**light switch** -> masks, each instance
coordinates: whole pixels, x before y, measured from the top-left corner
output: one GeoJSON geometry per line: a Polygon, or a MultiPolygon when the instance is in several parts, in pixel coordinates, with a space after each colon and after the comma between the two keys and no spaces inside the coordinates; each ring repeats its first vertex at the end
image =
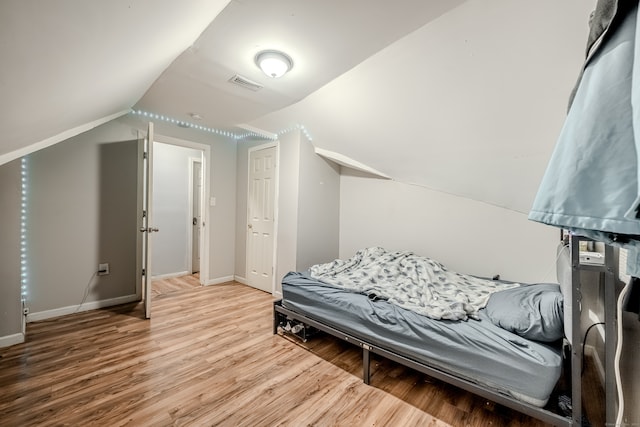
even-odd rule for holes
{"type": "Polygon", "coordinates": [[[216,197],[210,197],[210,206],[216,206],[216,197]]]}

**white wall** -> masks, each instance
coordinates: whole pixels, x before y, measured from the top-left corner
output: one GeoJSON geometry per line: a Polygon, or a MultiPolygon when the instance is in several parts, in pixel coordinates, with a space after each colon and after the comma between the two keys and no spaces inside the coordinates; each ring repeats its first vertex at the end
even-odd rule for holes
{"type": "Polygon", "coordinates": [[[190,163],[192,158],[201,159],[203,151],[169,144],[155,142],[153,153],[153,225],[161,231],[153,234],[152,267],[152,276],[167,276],[191,273],[191,266],[188,261],[191,250],[189,237],[192,227],[192,219],[190,215],[190,163]]]}
{"type": "Polygon", "coordinates": [[[300,160],[300,131],[294,131],[281,136],[279,146],[279,170],[277,246],[276,261],[276,293],[281,293],[281,280],[288,272],[296,270],[296,261],[298,238],[298,212],[300,160]]]}
{"type": "Polygon", "coordinates": [[[555,252],[560,233],[552,228],[528,221],[526,215],[483,203],[411,185],[359,175],[344,168],[341,178],[340,211],[340,258],[351,257],[358,249],[371,246],[382,246],[389,250],[409,250],[438,260],[450,269],[463,273],[492,277],[498,273],[503,279],[519,281],[555,281],[555,252]]]}
{"type": "Polygon", "coordinates": [[[340,185],[340,169],[338,165],[315,154],[314,147],[311,142],[305,136],[301,134],[300,150],[298,213],[296,271],[303,271],[315,264],[329,262],[339,257],[339,251],[340,185]]]}
{"type": "Polygon", "coordinates": [[[0,166],[0,300],[0,348],[23,341],[22,328],[21,295],[21,281],[20,262],[21,258],[20,239],[21,222],[20,217],[21,195],[21,160],[16,160],[0,166]]]}
{"type": "Polygon", "coordinates": [[[123,302],[120,298],[135,297],[136,274],[135,267],[136,255],[137,151],[136,133],[128,127],[111,122],[56,145],[29,155],[28,240],[28,306],[31,310],[30,319],[49,317],[74,311],[86,295],[85,304],[102,301],[123,302]],[[99,263],[109,263],[111,274],[106,276],[95,276],[99,263]]]}
{"type": "Polygon", "coordinates": [[[318,147],[345,155],[403,182],[424,184],[429,187],[525,212],[529,210],[565,117],[568,98],[584,59],[589,15],[596,0],[532,1],[494,0],[469,0],[377,53],[299,102],[249,123],[254,126],[276,132],[294,122],[302,123],[309,131],[318,147]]]}
{"type": "Polygon", "coordinates": [[[217,283],[232,280],[234,276],[235,254],[236,200],[237,185],[236,180],[236,161],[237,141],[217,136],[208,143],[211,147],[211,177],[210,181],[211,197],[215,197],[215,206],[209,206],[210,216],[208,225],[210,246],[209,261],[209,278],[207,283],[217,283]]]}

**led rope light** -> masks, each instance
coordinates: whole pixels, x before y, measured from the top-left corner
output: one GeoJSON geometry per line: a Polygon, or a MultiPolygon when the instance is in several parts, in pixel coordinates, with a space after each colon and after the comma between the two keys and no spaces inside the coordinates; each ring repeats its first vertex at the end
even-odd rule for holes
{"type": "MultiPolygon", "coordinates": [[[[249,131],[241,133],[236,133],[224,130],[204,126],[194,123],[177,119],[167,116],[157,114],[142,110],[131,110],[130,114],[139,116],[157,121],[161,121],[179,126],[185,128],[189,128],[227,137],[234,139],[237,141],[251,137],[256,137],[258,138],[276,140],[277,137],[272,138],[258,133],[249,131]]],[[[304,126],[299,124],[276,133],[278,136],[292,131],[299,130],[311,141],[313,140],[310,134],[304,126]]]]}
{"type": "Polygon", "coordinates": [[[293,126],[292,126],[277,133],[278,136],[294,131],[299,130],[303,133],[308,140],[311,141],[313,140],[310,134],[307,130],[303,125],[298,124],[293,126]]]}
{"type": "Polygon", "coordinates": [[[27,177],[28,179],[27,160],[25,156],[21,160],[21,206],[20,221],[21,225],[20,234],[20,246],[21,268],[21,297],[23,308],[25,308],[28,295],[28,284],[27,261],[27,216],[28,186],[27,177]]]}

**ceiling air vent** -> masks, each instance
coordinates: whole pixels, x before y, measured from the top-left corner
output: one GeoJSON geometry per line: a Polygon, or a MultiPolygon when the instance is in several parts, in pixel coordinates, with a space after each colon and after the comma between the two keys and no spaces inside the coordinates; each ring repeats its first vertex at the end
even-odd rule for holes
{"type": "Polygon", "coordinates": [[[258,83],[257,83],[246,78],[236,74],[236,75],[232,77],[229,81],[229,82],[245,88],[254,91],[258,91],[264,87],[258,83]]]}

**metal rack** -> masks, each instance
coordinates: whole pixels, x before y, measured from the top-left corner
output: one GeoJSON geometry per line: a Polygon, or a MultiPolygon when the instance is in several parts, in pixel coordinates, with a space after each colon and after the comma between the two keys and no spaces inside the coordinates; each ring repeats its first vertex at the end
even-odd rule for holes
{"type": "Polygon", "coordinates": [[[616,389],[614,361],[617,337],[616,300],[614,268],[614,256],[613,247],[605,245],[605,257],[603,265],[581,263],[579,245],[580,241],[593,241],[588,238],[572,234],[569,239],[572,274],[572,349],[571,353],[572,403],[572,411],[573,425],[582,426],[582,355],[584,351],[584,345],[581,327],[581,302],[582,298],[580,274],[581,271],[592,271],[604,275],[605,357],[605,399],[606,421],[607,425],[614,425],[616,417],[616,389]]]}

